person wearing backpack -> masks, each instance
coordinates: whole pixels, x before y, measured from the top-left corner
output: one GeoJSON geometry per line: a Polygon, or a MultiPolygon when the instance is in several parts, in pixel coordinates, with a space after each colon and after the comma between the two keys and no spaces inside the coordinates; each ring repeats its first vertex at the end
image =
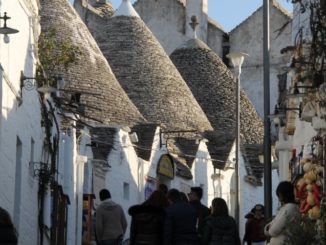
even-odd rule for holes
{"type": "Polygon", "coordinates": [[[200,241],[202,245],[240,245],[241,243],[237,226],[235,221],[233,217],[229,216],[228,212],[228,208],[226,203],[224,199],[220,198],[214,198],[212,201],[211,210],[211,214],[204,220],[202,225],[199,229],[199,235],[200,241]]]}

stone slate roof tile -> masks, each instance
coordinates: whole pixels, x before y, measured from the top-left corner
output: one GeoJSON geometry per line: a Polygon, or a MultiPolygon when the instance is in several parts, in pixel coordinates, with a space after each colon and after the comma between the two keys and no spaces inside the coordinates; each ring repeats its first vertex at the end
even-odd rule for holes
{"type": "MultiPolygon", "coordinates": [[[[73,43],[79,47],[81,53],[77,62],[73,64],[72,63],[67,71],[63,67],[59,67],[54,71],[45,71],[50,75],[55,75],[62,74],[67,84],[64,89],[77,91],[81,91],[81,103],[85,105],[85,116],[88,118],[93,118],[105,123],[109,123],[112,125],[127,125],[131,126],[146,121],[135,106],[128,97],[116,79],[108,63],[85,25],[67,0],[43,0],[41,3],[40,17],[41,15],[41,26],[42,32],[46,32],[54,28],[56,32],[55,40],[67,40],[69,37],[73,43]]],[[[69,100],[69,94],[62,93],[69,100]]]]}
{"type": "Polygon", "coordinates": [[[116,128],[108,127],[93,127],[95,128],[90,128],[90,132],[92,137],[92,145],[93,159],[107,161],[107,158],[109,154],[114,146],[115,137],[116,137],[117,130],[116,128]]]}
{"type": "Polygon", "coordinates": [[[194,177],[193,176],[189,167],[184,161],[185,160],[177,156],[171,155],[171,156],[173,159],[175,166],[176,171],[176,175],[186,179],[190,180],[194,177]]]}
{"type": "Polygon", "coordinates": [[[206,116],[196,101],[187,85],[157,40],[143,22],[140,18],[131,16],[116,16],[108,20],[105,26],[106,32],[102,32],[102,37],[97,39],[100,48],[105,56],[108,60],[118,80],[128,95],[139,110],[149,122],[165,125],[168,129],[194,129],[202,131],[212,129],[212,128],[206,116]]]}
{"type": "Polygon", "coordinates": [[[191,168],[195,159],[195,156],[198,150],[198,144],[196,143],[196,139],[193,138],[195,137],[176,137],[174,141],[174,144],[175,146],[178,150],[180,158],[183,158],[186,165],[190,168],[191,168]]]}
{"type": "MultiPolygon", "coordinates": [[[[225,165],[235,139],[235,135],[236,117],[235,113],[236,107],[236,101],[235,96],[236,84],[232,74],[222,61],[218,55],[205,45],[199,39],[191,39],[172,53],[170,57],[184,78],[198,102],[206,114],[210,122],[214,129],[214,132],[206,132],[205,136],[209,141],[207,144],[215,167],[223,169],[225,165]]],[[[241,90],[240,101],[241,101],[240,110],[240,135],[242,144],[259,144],[263,142],[263,124],[257,112],[243,90],[241,90]]]]}
{"type": "Polygon", "coordinates": [[[114,12],[114,10],[112,4],[110,2],[102,1],[95,1],[93,0],[91,3],[92,6],[96,11],[99,15],[104,17],[107,16],[112,16],[114,12]]]}
{"type": "Polygon", "coordinates": [[[243,144],[241,148],[245,161],[245,166],[247,170],[248,176],[253,176],[254,184],[258,185],[262,185],[262,181],[264,170],[264,166],[259,160],[259,155],[263,155],[263,145],[259,144],[243,144]]]}
{"type": "Polygon", "coordinates": [[[137,145],[136,146],[135,149],[138,156],[139,157],[145,160],[149,161],[152,151],[152,147],[153,141],[155,134],[155,132],[158,126],[157,124],[138,124],[131,128],[132,132],[136,132],[138,137],[138,142],[133,144],[137,145]]]}

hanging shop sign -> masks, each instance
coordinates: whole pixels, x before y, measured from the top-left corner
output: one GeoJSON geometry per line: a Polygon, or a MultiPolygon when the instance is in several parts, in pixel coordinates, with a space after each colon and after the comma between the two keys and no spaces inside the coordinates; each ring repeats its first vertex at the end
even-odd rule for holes
{"type": "Polygon", "coordinates": [[[174,164],[173,159],[170,155],[166,154],[164,155],[162,155],[158,163],[157,170],[157,174],[159,174],[167,177],[173,179],[174,177],[174,164]]]}

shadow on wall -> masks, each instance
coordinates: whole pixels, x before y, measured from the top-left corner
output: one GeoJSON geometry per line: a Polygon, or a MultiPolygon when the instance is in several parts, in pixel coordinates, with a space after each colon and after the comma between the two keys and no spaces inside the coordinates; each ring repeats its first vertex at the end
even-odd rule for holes
{"type": "MultiPolygon", "coordinates": [[[[19,240],[24,240],[28,244],[37,244],[38,235],[32,236],[29,234],[38,234],[38,181],[34,174],[34,166],[33,162],[40,162],[41,160],[43,138],[42,133],[39,97],[35,87],[29,91],[24,88],[20,92],[20,81],[10,80],[7,73],[0,65],[0,104],[1,108],[0,125],[0,167],[1,171],[0,176],[1,180],[0,191],[1,195],[0,200],[0,206],[6,208],[10,213],[19,235],[19,240]]],[[[34,68],[33,61],[30,55],[30,51],[27,47],[23,71],[27,74],[33,74],[34,68]]],[[[8,67],[14,68],[15,72],[20,73],[19,68],[9,64],[8,67]]],[[[0,49],[7,49],[8,47],[3,45],[0,49]]],[[[4,37],[0,34],[0,38],[4,37]]],[[[8,63],[11,63],[9,58],[8,63]]]]}
{"type": "MultiPolygon", "coordinates": [[[[128,228],[124,238],[129,237],[129,229],[131,221],[130,217],[128,214],[128,210],[130,206],[138,204],[139,196],[141,194],[138,186],[140,185],[138,178],[138,158],[129,138],[124,135],[121,138],[121,133],[114,128],[115,132],[113,138],[109,146],[111,148],[106,161],[104,159],[93,161],[93,192],[97,198],[94,201],[94,209],[101,203],[99,197],[99,191],[104,188],[108,189],[111,193],[113,201],[121,205],[124,210],[128,224],[128,228]]],[[[93,158],[96,158],[95,154],[93,158]]]]}

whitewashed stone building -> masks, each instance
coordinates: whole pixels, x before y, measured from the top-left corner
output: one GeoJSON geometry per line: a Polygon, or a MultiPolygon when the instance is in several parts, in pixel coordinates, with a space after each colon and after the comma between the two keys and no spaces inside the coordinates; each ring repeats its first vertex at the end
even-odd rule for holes
{"type": "MultiPolygon", "coordinates": [[[[189,108],[181,107],[177,99],[181,90],[188,91],[183,85],[175,89],[176,84],[182,84],[170,63],[162,52],[161,48],[144,25],[128,0],[124,1],[112,18],[112,7],[105,2],[93,2],[75,1],[75,7],[97,41],[122,86],[144,116],[150,122],[164,123],[166,127],[165,131],[192,128],[206,129],[198,116],[190,120],[189,108]],[[179,107],[177,115],[173,115],[174,107],[179,107]],[[169,98],[170,104],[166,104],[166,98],[169,98]],[[188,110],[187,116],[183,113],[188,110]],[[159,61],[155,56],[160,56],[159,61]]],[[[194,178],[190,181],[181,181],[177,179],[172,182],[167,178],[163,178],[145,170],[146,176],[156,183],[165,183],[170,187],[176,187],[185,191],[192,185],[201,185],[207,191],[207,195],[203,201],[208,206],[213,197],[222,196],[227,200],[233,213],[235,206],[234,169],[228,167],[234,158],[234,129],[235,119],[233,114],[235,103],[233,93],[235,84],[230,72],[215,53],[197,39],[193,43],[203,48],[203,52],[209,52],[214,61],[206,65],[212,68],[211,74],[204,78],[197,78],[205,81],[210,77],[211,84],[220,88],[210,91],[223,94],[222,99],[216,94],[211,94],[212,101],[206,101],[210,108],[205,107],[202,101],[209,97],[201,90],[196,91],[196,87],[189,86],[208,118],[216,133],[205,133],[204,146],[200,146],[200,150],[190,138],[179,136],[170,143],[171,149],[167,149],[167,154],[177,149],[177,158],[174,162],[177,168],[182,166],[176,164],[180,158],[185,158],[184,172],[191,171],[194,178]],[[215,108],[212,107],[216,101],[219,106],[215,108]],[[229,93],[222,93],[225,89],[229,93]],[[216,81],[217,76],[221,81],[216,81]],[[205,155],[200,157],[200,152],[205,155]],[[223,172],[217,173],[218,169],[223,172]],[[224,120],[221,115],[225,116],[224,120]]],[[[242,93],[242,98],[245,102],[243,106],[243,133],[248,145],[243,148],[244,156],[241,160],[241,203],[242,209],[240,213],[241,218],[256,203],[263,203],[262,176],[262,166],[258,159],[262,137],[262,123],[246,96],[242,93]],[[248,127],[248,121],[254,123],[257,127],[248,127]],[[250,191],[251,195],[247,195],[250,191]]],[[[109,168],[108,180],[111,184],[122,182],[117,180],[110,182],[110,176],[120,176],[122,171],[109,168]]],[[[147,160],[152,169],[157,170],[159,157],[152,159],[148,156],[147,160]]],[[[132,184],[136,188],[145,188],[137,176],[132,184]]],[[[204,66],[190,67],[195,71],[204,67],[204,66]]],[[[180,73],[190,70],[180,68],[180,73]]],[[[189,91],[183,97],[189,99],[189,91]]],[[[276,172],[273,181],[277,182],[276,172]]],[[[120,192],[117,198],[125,195],[120,192]]],[[[160,151],[154,148],[148,147],[154,151],[160,151]]],[[[245,224],[241,223],[241,232],[245,224]]],[[[192,56],[189,60],[195,62],[192,56]]],[[[141,198],[144,192],[140,192],[141,198]]],[[[130,203],[120,199],[124,203],[130,203]]],[[[208,82],[206,92],[209,88],[208,82]]]]}
{"type": "MultiPolygon", "coordinates": [[[[0,33],[0,105],[1,109],[0,124],[0,206],[9,212],[18,231],[20,244],[37,244],[39,239],[38,234],[39,227],[38,222],[39,209],[38,208],[38,183],[34,174],[34,163],[42,161],[43,134],[41,126],[41,112],[38,94],[35,87],[22,86],[20,80],[22,71],[27,77],[34,77],[35,73],[35,67],[37,60],[37,55],[35,47],[40,33],[38,18],[39,1],[35,0],[16,0],[6,1],[0,0],[0,16],[4,17],[5,11],[11,19],[7,20],[7,26],[15,29],[20,32],[8,35],[9,39],[5,40],[4,35],[0,33]]],[[[4,19],[0,19],[1,29],[4,24],[4,19]]]]}
{"type": "MultiPolygon", "coordinates": [[[[67,1],[63,0],[47,0],[41,2],[41,9],[40,13],[41,21],[41,27],[44,35],[55,30],[54,40],[59,43],[62,40],[70,40],[73,44],[79,48],[79,53],[76,61],[70,65],[68,70],[59,65],[54,71],[47,71],[50,75],[61,74],[66,81],[60,92],[52,98],[57,106],[63,121],[60,125],[60,135],[58,165],[58,169],[62,170],[58,176],[64,194],[69,196],[70,204],[67,208],[67,222],[60,223],[64,227],[66,238],[59,237],[59,243],[64,242],[67,244],[81,244],[83,207],[83,200],[84,194],[90,195],[91,193],[84,193],[83,187],[84,179],[84,169],[85,165],[88,161],[92,162],[92,157],[87,148],[78,146],[83,142],[87,142],[88,135],[86,127],[85,131],[81,130],[85,125],[92,127],[103,125],[132,125],[146,121],[124,92],[113,74],[111,69],[88,30],[77,14],[67,1]],[[90,126],[91,121],[94,125],[90,126]]],[[[48,212],[49,218],[52,212],[48,212]]],[[[59,48],[53,52],[58,52],[59,48]]],[[[48,205],[52,205],[50,200],[48,205]]]]}
{"type": "MultiPolygon", "coordinates": [[[[198,39],[202,40],[206,44],[221,57],[224,62],[228,65],[228,61],[225,56],[230,52],[244,52],[250,55],[245,61],[242,66],[241,85],[254,105],[259,114],[263,116],[263,58],[263,22],[263,7],[258,8],[254,13],[228,33],[224,31],[222,26],[217,23],[208,16],[208,0],[196,0],[192,1],[182,0],[167,0],[163,1],[149,0],[137,0],[134,5],[136,10],[149,28],[157,38],[168,54],[172,52],[183,43],[192,37],[192,31],[189,24],[193,15],[197,16],[199,24],[197,32],[198,39]]],[[[288,60],[280,51],[283,47],[291,45],[291,32],[292,18],[291,14],[280,5],[277,0],[272,0],[270,6],[270,30],[271,36],[270,55],[271,73],[270,77],[271,85],[271,109],[276,102],[278,90],[277,86],[278,82],[277,76],[288,60]]]]}
{"type": "MultiPolygon", "coordinates": [[[[214,167],[218,170],[220,174],[228,176],[219,187],[221,191],[214,194],[220,196],[227,200],[230,208],[233,212],[235,208],[235,191],[233,183],[235,176],[229,179],[231,173],[227,170],[234,157],[234,148],[236,120],[234,112],[236,108],[235,94],[236,84],[232,74],[216,53],[211,50],[208,46],[197,38],[192,38],[171,53],[171,58],[192,91],[192,92],[208,117],[215,131],[213,134],[207,133],[206,138],[210,141],[206,142],[214,167]]],[[[263,133],[263,126],[262,121],[254,107],[243,90],[241,91],[240,116],[241,157],[239,174],[240,188],[239,192],[240,214],[240,233],[243,234],[244,230],[245,221],[242,217],[257,203],[263,203],[263,164],[259,162],[259,157],[262,153],[263,133]]],[[[278,182],[277,174],[274,170],[273,179],[274,183],[278,182]]]]}

